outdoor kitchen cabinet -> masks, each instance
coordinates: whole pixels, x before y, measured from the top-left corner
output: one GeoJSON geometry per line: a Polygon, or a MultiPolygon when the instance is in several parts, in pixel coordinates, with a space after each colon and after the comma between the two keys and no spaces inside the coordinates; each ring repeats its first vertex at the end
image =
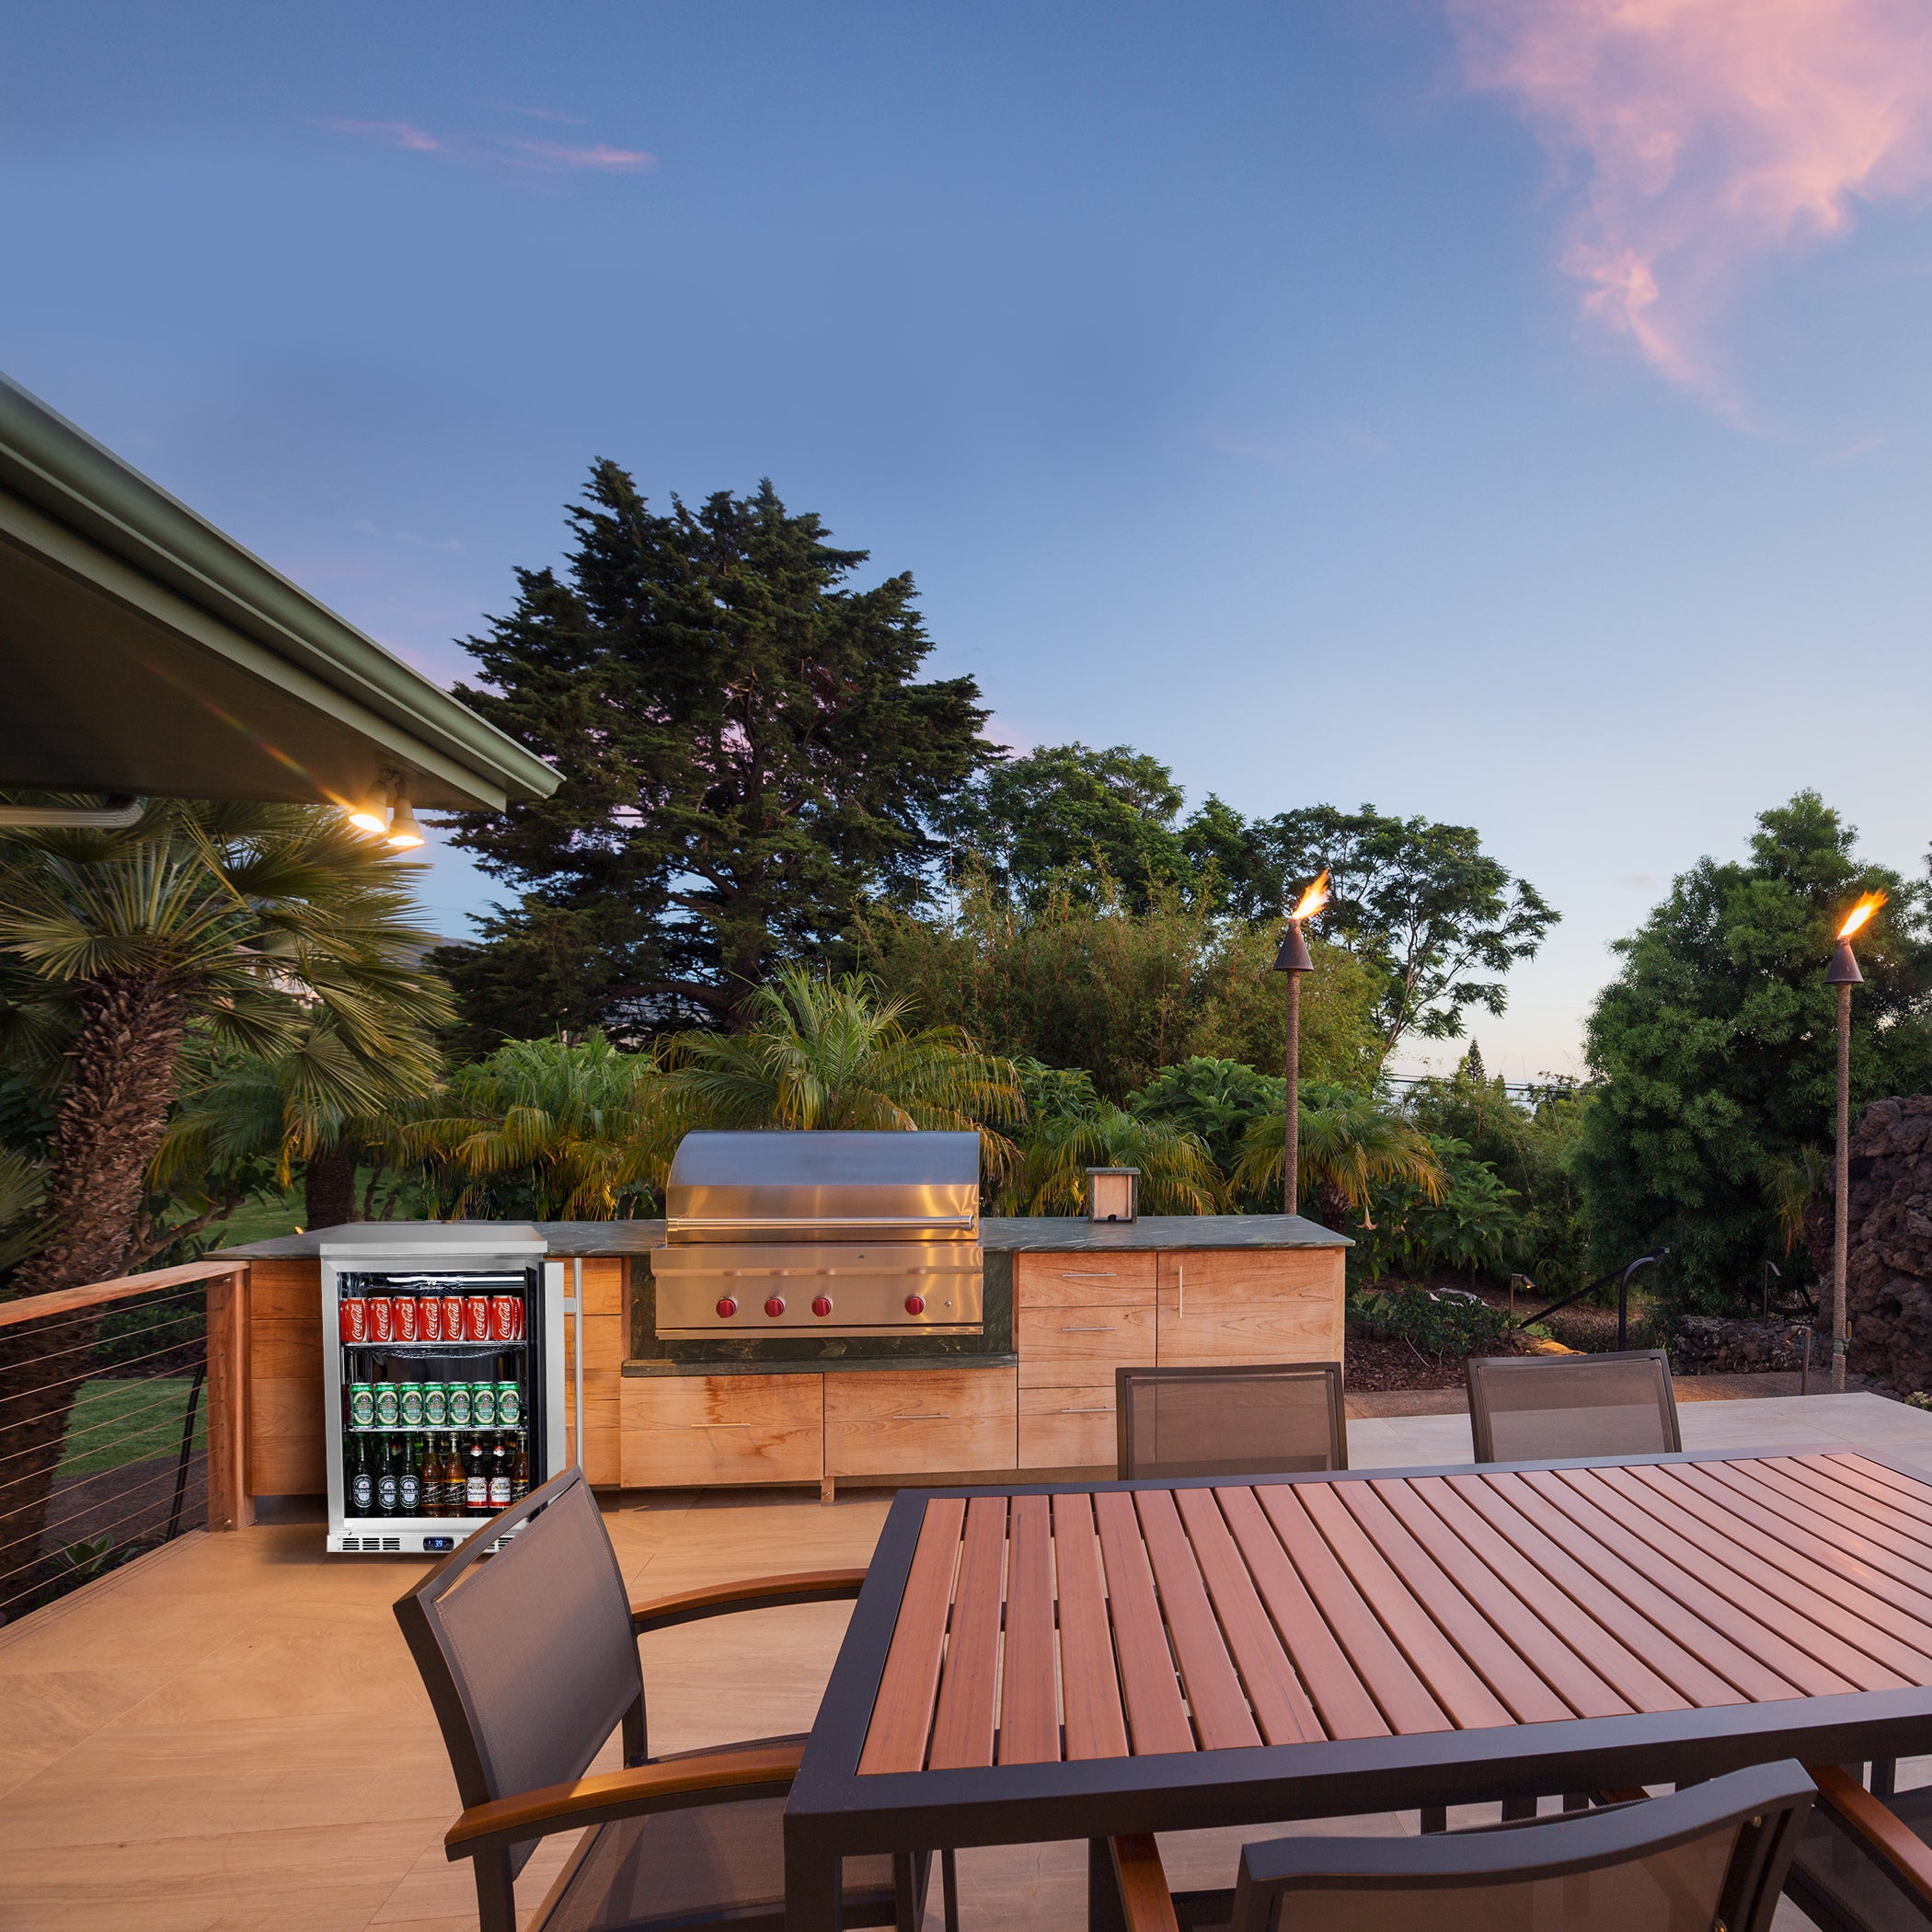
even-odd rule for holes
{"type": "Polygon", "coordinates": [[[1007,1470],[1016,1466],[1016,1385],[1013,1366],[832,1372],[823,1375],[825,1471],[832,1478],[1007,1470]]]}
{"type": "Polygon", "coordinates": [[[623,1386],[622,1483],[627,1488],[669,1488],[816,1482],[823,1472],[824,1377],[813,1374],[626,1377],[623,1386]]]}
{"type": "Polygon", "coordinates": [[[1166,1252],[1159,1257],[1155,1363],[1163,1367],[1341,1360],[1343,1338],[1341,1255],[1338,1250],[1224,1248],[1166,1252]]]}

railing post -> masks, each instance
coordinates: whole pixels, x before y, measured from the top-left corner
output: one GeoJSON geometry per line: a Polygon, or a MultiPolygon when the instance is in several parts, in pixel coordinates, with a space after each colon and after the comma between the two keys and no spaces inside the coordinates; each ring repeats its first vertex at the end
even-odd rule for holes
{"type": "Polygon", "coordinates": [[[211,1532],[234,1531],[249,1521],[245,1459],[245,1331],[247,1271],[244,1269],[209,1282],[207,1293],[207,1526],[211,1532]]]}

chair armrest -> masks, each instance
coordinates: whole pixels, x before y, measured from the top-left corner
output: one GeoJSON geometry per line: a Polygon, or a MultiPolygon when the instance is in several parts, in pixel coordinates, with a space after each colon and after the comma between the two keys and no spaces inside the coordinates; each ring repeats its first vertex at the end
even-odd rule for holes
{"type": "Polygon", "coordinates": [[[638,1634],[721,1614],[784,1604],[794,1604],[857,1598],[868,1572],[863,1568],[785,1574],[735,1581],[630,1604],[633,1630],[638,1634]]]}
{"type": "Polygon", "coordinates": [[[1151,1833],[1113,1837],[1109,1843],[1126,1932],[1179,1932],[1177,1915],[1156,1839],[1151,1833]]]}
{"type": "Polygon", "coordinates": [[[1891,1868],[1903,1884],[1926,1905],[1932,1905],[1932,1848],[1852,1777],[1834,1765],[1806,1767],[1823,1800],[1875,1860],[1891,1868]]]}
{"type": "Polygon", "coordinates": [[[756,1792],[776,1793],[788,1790],[804,1748],[797,1743],[714,1754],[595,1775],[490,1801],[466,1810],[445,1834],[446,1856],[453,1860],[547,1834],[656,1811],[736,1800],[756,1792]]]}

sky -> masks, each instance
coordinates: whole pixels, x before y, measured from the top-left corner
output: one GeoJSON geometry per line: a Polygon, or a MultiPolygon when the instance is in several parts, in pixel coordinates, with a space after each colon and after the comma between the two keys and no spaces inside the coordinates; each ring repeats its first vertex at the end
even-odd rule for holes
{"type": "MultiPolygon", "coordinates": [[[[654,500],[752,489],[763,476],[885,573],[914,574],[939,673],[977,676],[1004,743],[1133,743],[1251,815],[1324,800],[1470,824],[1564,919],[1477,1035],[1492,1073],[1579,1072],[1583,1021],[1624,935],[1699,856],[1742,854],[1757,812],[1812,786],[1860,829],[1862,854],[1917,875],[1926,853],[1932,453],[1932,15],[1914,0],[1310,0],[1297,6],[554,4],[34,6],[0,4],[0,367],[430,676],[463,676],[462,639],[514,602],[513,569],[557,562],[588,465],[615,458],[654,500]]],[[[500,890],[439,845],[425,896],[451,936],[500,890]]]]}

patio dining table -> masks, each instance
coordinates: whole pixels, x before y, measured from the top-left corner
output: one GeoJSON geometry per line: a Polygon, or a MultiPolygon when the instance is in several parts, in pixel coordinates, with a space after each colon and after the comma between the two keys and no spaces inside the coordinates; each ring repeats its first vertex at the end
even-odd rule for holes
{"type": "Polygon", "coordinates": [[[1697,1454],[1277,1477],[901,1492],[893,1503],[793,1785],[785,1818],[788,1932],[831,1932],[839,1923],[840,1859],[860,1854],[1087,1838],[1092,1923],[1113,1923],[1104,1844],[1112,1834],[1282,1822],[1708,1777],[1755,1762],[1855,1763],[1932,1750],[1932,1478],[1870,1453],[1697,1454]]]}

